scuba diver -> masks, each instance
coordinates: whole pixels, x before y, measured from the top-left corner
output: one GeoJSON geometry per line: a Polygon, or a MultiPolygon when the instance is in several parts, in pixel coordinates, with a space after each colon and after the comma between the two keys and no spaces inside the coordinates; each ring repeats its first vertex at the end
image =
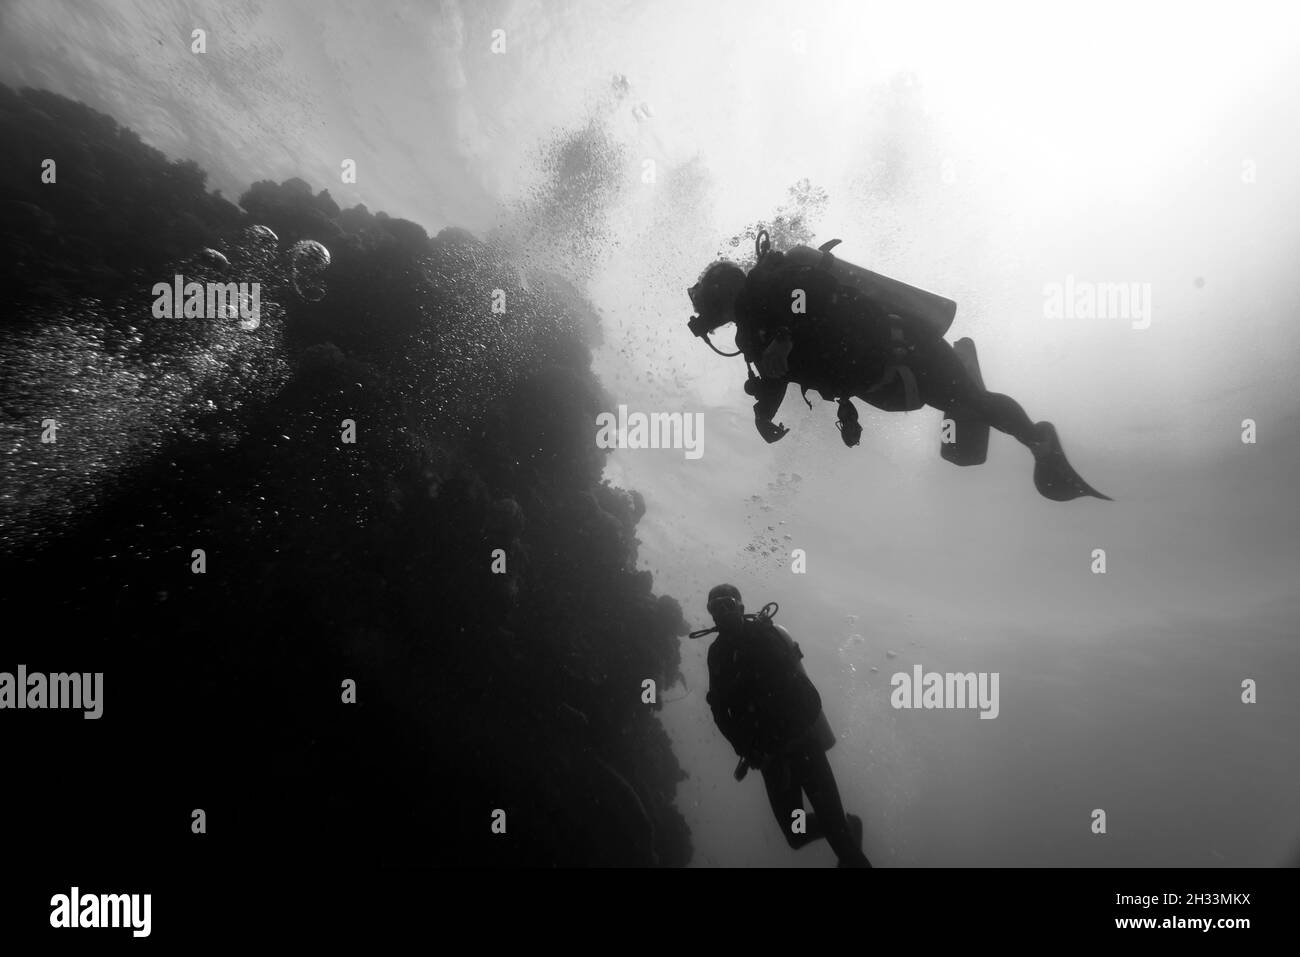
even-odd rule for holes
{"type": "Polygon", "coordinates": [[[826,754],[835,742],[817,691],[802,668],[802,652],[786,630],[772,621],[777,605],[769,604],[758,615],[746,615],[738,588],[724,583],[710,590],[706,606],[716,627],[691,633],[693,639],[717,632],[718,637],[708,650],[709,689],[707,699],[718,727],[741,758],[734,775],[741,781],[750,767],[761,770],[771,808],[788,844],[795,850],[824,837],[837,855],[840,867],[872,867],[862,850],[862,820],[855,815],[845,815],[838,788],[826,754]],[[804,793],[815,809],[806,815],[803,833],[794,831],[794,812],[804,809],[804,793]]]}
{"type": "Polygon", "coordinates": [[[1087,484],[1068,463],[1052,423],[1034,423],[1014,399],[984,388],[973,342],[967,338],[950,345],[944,338],[957,310],[952,301],[840,260],[830,252],[840,240],[832,240],[815,250],[801,245],[784,252],[772,250],[767,230],[760,230],[755,245],[757,262],[748,274],[737,264],[723,260],[709,265],[688,292],[695,312],[688,328],[722,356],[743,355],[748,369],[747,393],[754,397],[755,427],[769,444],[779,440],[790,430],[773,422],[790,381],[812,390],[838,403],[838,426],[846,446],[858,445],[862,431],[853,397],[884,411],[912,411],[928,404],[946,416],[941,457],[960,466],[985,462],[990,426],[1010,435],[1029,448],[1035,458],[1034,484],[1042,496],[1060,502],[1087,496],[1111,500],[1087,484]],[[735,322],[737,352],[722,353],[707,336],[728,322],[735,322]]]}

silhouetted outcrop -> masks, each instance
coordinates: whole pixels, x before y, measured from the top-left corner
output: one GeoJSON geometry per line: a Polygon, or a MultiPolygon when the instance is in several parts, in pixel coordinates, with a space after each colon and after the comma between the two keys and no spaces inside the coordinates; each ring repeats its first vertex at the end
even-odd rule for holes
{"type": "Polygon", "coordinates": [[[194,253],[195,248],[212,245],[240,223],[244,215],[234,204],[205,188],[207,175],[193,160],[170,162],[161,152],[143,143],[135,132],[119,126],[111,117],[49,91],[29,89],[16,91],[0,83],[0,209],[4,215],[3,245],[0,249],[0,285],[9,290],[10,306],[90,295],[109,295],[122,292],[137,276],[194,253]],[[42,177],[47,159],[54,162],[55,183],[46,183],[42,177]]]}
{"type": "MultiPolygon", "coordinates": [[[[141,395],[178,348],[176,328],[203,362],[171,363],[166,395],[188,391],[188,399],[150,405],[158,437],[146,455],[101,474],[75,455],[58,466],[111,476],[89,506],[36,536],[5,541],[5,615],[39,612],[40,628],[21,631],[6,660],[40,670],[105,672],[105,717],[97,723],[25,712],[9,729],[10,760],[43,788],[21,792],[18,839],[69,862],[108,854],[249,866],[278,859],[409,864],[685,864],[691,855],[689,833],[672,800],[682,772],[640,684],[651,677],[662,689],[678,678],[682,611],[635,565],[641,498],[602,482],[603,453],[594,445],[595,413],[609,406],[589,368],[594,311],[557,277],[541,277],[525,292],[507,255],[459,229],[430,238],[418,224],[335,203],[300,180],[256,184],[240,199],[249,216],[203,191],[204,173],[192,164],[171,164],[102,115],[47,93],[3,91],[5,142],[94,143],[60,164],[60,184],[37,203],[7,178],[5,201],[32,204],[4,222],[9,249],[26,249],[35,275],[57,259],[70,287],[82,281],[65,255],[70,234],[100,242],[104,267],[148,285],[206,245],[225,254],[222,280],[264,282],[264,324],[254,332],[151,317],[137,287],[70,318],[51,298],[33,322],[132,325],[139,337],[95,354],[109,384],[138,373],[141,395]],[[300,238],[325,242],[332,256],[320,302],[298,297],[283,251],[300,238]],[[114,247],[115,219],[150,223],[157,236],[114,247]],[[240,230],[255,221],[277,231],[277,249],[260,248],[240,230]],[[208,835],[190,834],[190,812],[207,811],[208,835]],[[494,809],[506,811],[506,834],[490,832],[494,809]],[[356,681],[357,704],[341,702],[344,679],[356,681]],[[193,549],[205,550],[206,574],[192,573],[193,549]],[[492,311],[495,289],[507,289],[507,311],[492,311]],[[506,573],[493,574],[494,549],[505,555],[506,573]],[[342,441],[345,419],[355,424],[356,443],[342,441]],[[260,364],[243,365],[255,340],[260,364]],[[106,158],[102,143],[127,144],[106,158]]],[[[34,435],[66,372],[49,365],[47,389],[6,392],[5,438],[34,435]]],[[[40,446],[27,445],[10,470],[43,469],[40,446]]],[[[95,429],[114,429],[117,397],[106,392],[95,429]]],[[[38,337],[12,338],[2,348],[37,348],[38,337]]]]}

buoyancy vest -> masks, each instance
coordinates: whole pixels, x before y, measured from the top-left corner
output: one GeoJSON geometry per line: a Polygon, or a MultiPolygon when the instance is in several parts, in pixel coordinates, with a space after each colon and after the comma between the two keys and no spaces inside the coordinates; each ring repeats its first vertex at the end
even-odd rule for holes
{"type": "Polygon", "coordinates": [[[952,301],[836,258],[828,250],[839,241],[832,241],[819,250],[799,245],[785,252],[773,251],[763,256],[750,272],[737,304],[738,327],[737,342],[747,361],[755,363],[782,327],[790,331],[794,347],[789,363],[788,379],[831,399],[886,389],[899,391],[898,409],[914,409],[922,405],[908,360],[912,343],[920,336],[943,337],[952,322],[957,305],[952,301]],[[803,292],[804,312],[794,314],[791,305],[796,290],[803,292]]]}
{"type": "Polygon", "coordinates": [[[766,616],[749,616],[742,629],[721,634],[709,650],[710,687],[708,699],[720,728],[742,756],[775,753],[809,732],[821,716],[822,706],[820,695],[802,668],[799,647],[766,616]]]}

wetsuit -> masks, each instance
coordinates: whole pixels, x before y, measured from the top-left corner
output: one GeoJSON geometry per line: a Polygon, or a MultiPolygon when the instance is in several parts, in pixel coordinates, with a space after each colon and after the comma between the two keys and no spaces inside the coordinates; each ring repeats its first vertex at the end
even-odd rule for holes
{"type": "Polygon", "coordinates": [[[746,389],[756,398],[755,415],[765,439],[775,440],[762,424],[772,422],[791,380],[829,400],[856,397],[884,411],[902,411],[928,405],[954,417],[976,418],[1028,445],[1036,440],[1035,425],[1015,399],[983,389],[972,377],[951,345],[918,320],[886,315],[859,291],[843,285],[828,271],[812,265],[787,263],[780,252],[771,253],[750,271],[736,304],[737,342],[748,362],[758,363],[770,343],[787,332],[793,344],[785,377],[752,379],[746,389]],[[806,311],[800,315],[791,311],[794,290],[804,291],[806,311]],[[911,381],[893,371],[900,367],[908,369],[911,381]]]}
{"type": "Polygon", "coordinates": [[[796,849],[825,836],[843,866],[870,866],[849,826],[826,752],[835,742],[822,710],[820,697],[801,666],[802,652],[786,631],[773,623],[747,619],[743,628],[723,631],[708,651],[710,682],[707,698],[718,726],[740,756],[761,769],[771,808],[788,844],[796,849]],[[805,793],[814,811],[806,816],[806,833],[792,833],[793,811],[803,808],[805,793]]]}

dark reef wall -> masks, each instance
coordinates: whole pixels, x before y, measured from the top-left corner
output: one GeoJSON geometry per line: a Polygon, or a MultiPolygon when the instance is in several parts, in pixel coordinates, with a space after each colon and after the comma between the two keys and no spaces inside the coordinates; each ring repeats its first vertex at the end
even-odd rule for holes
{"type": "MultiPolygon", "coordinates": [[[[93,496],[69,493],[44,503],[33,531],[3,535],[4,621],[14,623],[0,670],[105,671],[104,718],[26,710],[4,716],[17,853],[255,866],[280,860],[411,865],[686,864],[690,835],[672,800],[682,772],[640,684],[650,677],[663,689],[678,677],[682,611],[635,568],[640,497],[604,484],[593,418],[607,404],[589,366],[593,310],[558,276],[523,276],[502,250],[452,228],[430,239],[418,225],[359,207],[345,210],[301,181],[255,184],[235,207],[203,190],[203,171],[167,161],[107,118],[47,93],[0,91],[5,131],[1,201],[26,214],[4,224],[15,319],[0,325],[0,353],[24,376],[1,392],[10,514],[20,515],[38,487],[78,468],[93,496]],[[69,379],[39,353],[43,329],[84,321],[128,344],[84,359],[133,376],[178,400],[143,405],[158,434],[146,451],[96,472],[73,444],[55,458],[35,438],[69,379]],[[263,326],[252,333],[207,320],[152,319],[148,287],[183,268],[189,276],[263,283],[263,326]],[[299,238],[323,241],[332,254],[323,300],[297,296],[285,249],[299,238]],[[39,184],[39,156],[54,155],[77,193],[39,184]],[[277,247],[259,246],[246,230],[257,222],[278,232],[277,247]],[[172,363],[178,323],[189,323],[186,363],[172,363]],[[202,244],[222,250],[231,265],[193,259],[202,244]],[[190,834],[192,809],[206,810],[208,834],[190,834]],[[207,573],[191,573],[192,549],[205,549],[207,573]],[[504,550],[508,574],[491,574],[492,551],[504,550]],[[491,813],[506,811],[507,834],[491,834],[491,813]],[[342,681],[357,681],[357,704],[342,703],[342,681]],[[506,313],[491,312],[492,290],[505,290],[506,313]],[[345,418],[356,423],[356,444],[340,441],[345,418]]],[[[113,429],[126,399],[102,391],[97,429],[113,429]]]]}

